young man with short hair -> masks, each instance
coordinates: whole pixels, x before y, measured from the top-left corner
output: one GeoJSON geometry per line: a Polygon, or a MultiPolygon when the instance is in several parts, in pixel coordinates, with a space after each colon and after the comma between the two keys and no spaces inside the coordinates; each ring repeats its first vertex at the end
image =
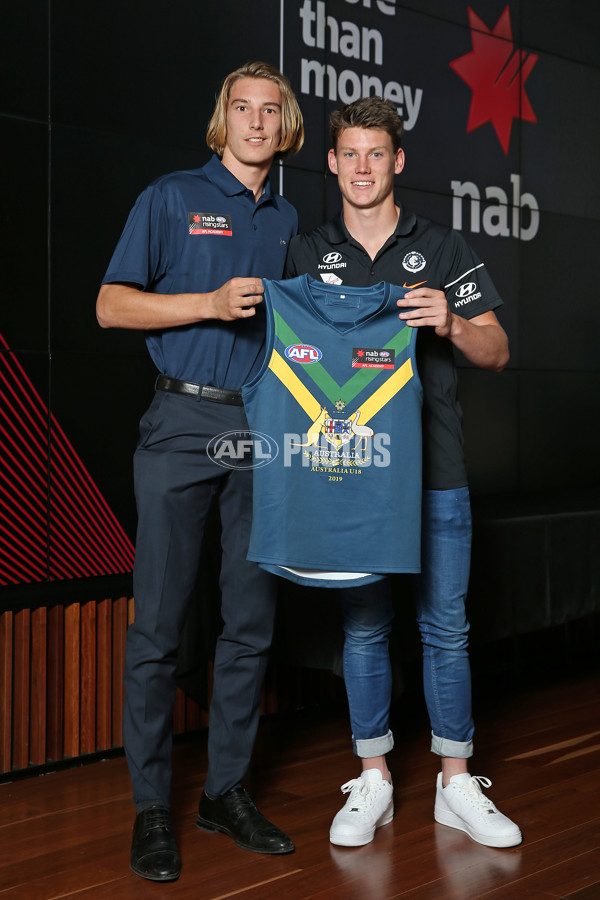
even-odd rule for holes
{"type": "Polygon", "coordinates": [[[179,877],[181,865],[170,814],[172,722],[177,654],[183,620],[196,583],[205,519],[213,498],[218,498],[222,527],[221,611],[224,624],[216,646],[208,744],[209,768],[196,822],[201,829],[226,833],[242,848],[263,853],[288,853],[294,849],[290,838],[264,818],[240,783],[248,768],[258,724],[262,683],[273,632],[276,603],[275,578],[246,560],[251,520],[252,471],[241,466],[229,470],[216,466],[206,453],[209,440],[222,432],[248,430],[240,390],[262,361],[265,328],[261,277],[280,278],[288,243],[297,230],[297,212],[280,196],[272,192],[267,177],[273,161],[299,151],[303,141],[302,115],[287,79],[269,64],[252,61],[229,75],[224,81],[206,139],[215,155],[203,168],[173,173],[156,180],[138,197],[108,268],[96,303],[100,326],[145,330],[149,352],[159,371],[154,399],[141,421],[134,466],[138,522],[134,576],[135,618],[126,638],[124,740],[137,812],[130,861],[134,873],[154,881],[171,881],[179,877]]]}
{"type": "MultiPolygon", "coordinates": [[[[377,97],[363,98],[333,112],[330,119],[332,146],[328,155],[329,169],[337,176],[343,204],[341,214],[321,227],[292,239],[286,264],[287,278],[307,273],[328,283],[367,286],[384,281],[411,289],[397,302],[400,319],[419,330],[417,361],[424,392],[423,438],[422,571],[416,578],[416,608],[423,649],[425,695],[432,728],[432,751],[442,758],[436,788],[435,817],[438,822],[463,830],[475,840],[488,846],[505,847],[521,843],[521,832],[480,790],[491,782],[468,774],[467,761],[473,752],[468,629],[465,607],[470,565],[471,517],[453,346],[476,366],[500,372],[509,360],[508,340],[493,311],[503,304],[483,264],[458,232],[415,215],[394,199],[394,176],[401,173],[406,159],[401,144],[403,124],[393,103],[377,97]],[[467,298],[458,305],[457,289],[466,284],[475,284],[467,298]]],[[[391,686],[388,640],[393,614],[390,591],[380,583],[344,591],[342,607],[345,633],[344,665],[355,751],[362,759],[363,773],[342,787],[349,799],[333,821],[330,834],[331,843],[354,847],[370,842],[377,828],[391,821],[393,810],[392,783],[385,756],[394,745],[389,725],[391,686]],[[353,595],[351,616],[348,596],[353,595]]]]}

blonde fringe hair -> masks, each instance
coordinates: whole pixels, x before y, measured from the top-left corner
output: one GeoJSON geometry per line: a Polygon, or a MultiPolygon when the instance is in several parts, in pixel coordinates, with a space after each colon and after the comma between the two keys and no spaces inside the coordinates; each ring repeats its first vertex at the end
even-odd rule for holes
{"type": "Polygon", "coordinates": [[[275,83],[279,88],[282,99],[282,127],[281,140],[275,155],[275,159],[282,159],[298,152],[302,147],[304,140],[304,130],[302,114],[288,79],[270,64],[258,60],[247,63],[226,77],[217,98],[214,112],[208,125],[206,138],[209,148],[221,158],[226,145],[227,131],[226,121],[228,104],[232,88],[235,82],[243,78],[266,79],[275,83]]]}

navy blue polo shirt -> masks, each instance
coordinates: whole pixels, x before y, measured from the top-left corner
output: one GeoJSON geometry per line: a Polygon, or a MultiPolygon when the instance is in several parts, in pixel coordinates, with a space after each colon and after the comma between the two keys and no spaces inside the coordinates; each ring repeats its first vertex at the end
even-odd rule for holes
{"type": "MultiPolygon", "coordinates": [[[[296,210],[281,196],[273,193],[267,179],[262,196],[255,203],[254,195],[214,156],[205,166],[199,169],[175,172],[157,179],[139,196],[129,216],[102,283],[133,283],[148,292],[169,294],[213,291],[233,277],[281,278],[289,240],[298,231],[296,210]]],[[[263,305],[259,304],[255,317],[228,322],[211,320],[196,324],[146,333],[146,341],[152,359],[161,373],[175,378],[237,390],[258,371],[264,352],[265,318],[263,305]]]]}

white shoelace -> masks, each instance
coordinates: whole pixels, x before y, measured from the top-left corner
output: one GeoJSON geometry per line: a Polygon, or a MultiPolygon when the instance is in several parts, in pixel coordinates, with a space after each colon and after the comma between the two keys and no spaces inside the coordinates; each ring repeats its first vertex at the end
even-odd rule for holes
{"type": "Polygon", "coordinates": [[[471,776],[471,780],[465,784],[454,785],[463,790],[469,795],[470,799],[483,809],[495,812],[496,808],[492,801],[483,793],[481,787],[489,788],[492,784],[491,780],[483,776],[471,776]]]}
{"type": "Polygon", "coordinates": [[[341,792],[351,794],[347,803],[351,801],[357,805],[351,809],[358,811],[368,805],[368,799],[371,792],[372,783],[362,778],[357,778],[349,781],[341,786],[341,792]]]}

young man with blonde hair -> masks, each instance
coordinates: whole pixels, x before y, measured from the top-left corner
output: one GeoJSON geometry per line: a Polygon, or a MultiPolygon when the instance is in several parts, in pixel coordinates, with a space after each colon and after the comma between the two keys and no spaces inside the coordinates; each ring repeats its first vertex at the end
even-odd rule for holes
{"type": "Polygon", "coordinates": [[[172,722],[177,654],[183,620],[196,583],[206,515],[213,499],[218,502],[222,525],[221,613],[224,625],[216,646],[208,744],[209,768],[197,818],[199,828],[229,834],[240,847],[262,853],[288,853],[294,849],[291,839],[262,816],[240,783],[248,768],[258,724],[262,683],[273,632],[276,601],[275,579],[246,560],[251,518],[252,470],[246,467],[221,468],[206,453],[211,438],[224,432],[248,432],[240,390],[261,364],[264,340],[261,277],[280,278],[288,244],[298,227],[295,209],[271,190],[267,176],[273,161],[299,151],[303,141],[302,115],[287,79],[267,63],[252,61],[229,75],[223,84],[206,139],[215,156],[201,169],[176,172],[156,180],[138,197],[105,275],[96,305],[100,326],[145,330],[150,354],[158,370],[154,400],[140,423],[140,438],[134,460],[138,526],[134,572],[135,619],[128,632],[126,646],[124,740],[136,809],[130,864],[136,874],[154,881],[171,881],[179,877],[181,865],[170,813],[172,722]]]}
{"type": "MultiPolygon", "coordinates": [[[[508,340],[493,311],[503,304],[484,266],[458,232],[415,215],[394,198],[394,176],[401,174],[406,159],[401,144],[403,124],[392,101],[368,96],[333,112],[330,119],[332,145],[328,155],[329,169],[337,176],[343,205],[341,214],[321,227],[292,239],[286,265],[287,277],[308,273],[329,283],[368,286],[384,281],[411,289],[397,303],[400,319],[418,330],[417,359],[423,390],[423,489],[421,543],[422,573],[416,577],[416,610],[423,648],[424,689],[432,730],[432,752],[442,758],[437,781],[434,814],[437,821],[464,831],[477,842],[498,848],[521,843],[521,831],[480,790],[491,782],[468,774],[467,762],[473,752],[468,630],[465,606],[470,566],[471,518],[453,348],[458,348],[473,365],[500,372],[508,361],[508,340]]],[[[376,828],[391,822],[393,814],[392,782],[385,755],[394,747],[389,724],[391,681],[388,640],[393,614],[389,585],[379,583],[345,591],[342,606],[345,633],[344,667],[355,753],[361,758],[363,774],[342,786],[349,798],[332,823],[329,840],[336,845],[357,846],[372,841],[376,828]]]]}

